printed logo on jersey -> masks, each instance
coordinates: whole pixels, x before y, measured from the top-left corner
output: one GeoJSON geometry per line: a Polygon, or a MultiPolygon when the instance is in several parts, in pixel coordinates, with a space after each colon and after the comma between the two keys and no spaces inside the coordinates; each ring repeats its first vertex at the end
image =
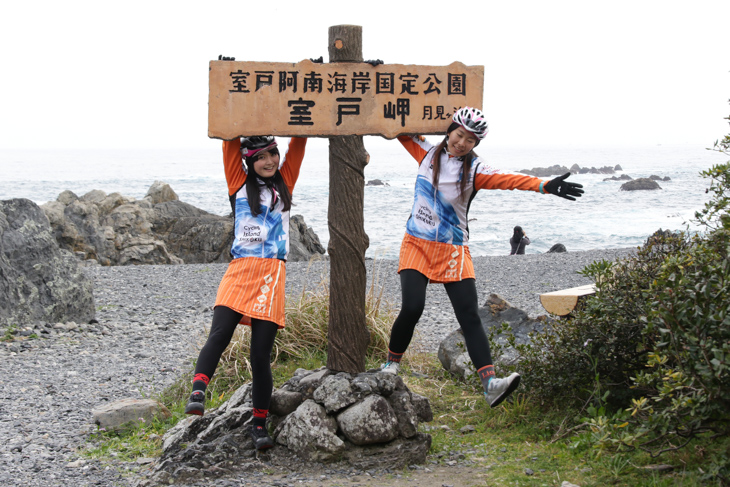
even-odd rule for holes
{"type": "Polygon", "coordinates": [[[252,217],[247,197],[236,199],[235,237],[231,251],[234,257],[258,257],[286,259],[288,251],[288,217],[286,222],[283,214],[278,211],[272,211],[267,205],[261,204],[261,213],[256,217],[252,217]]]}
{"type": "Polygon", "coordinates": [[[430,180],[426,176],[418,175],[416,182],[414,205],[412,215],[407,224],[407,232],[416,237],[434,241],[463,245],[463,233],[459,226],[458,218],[454,208],[443,196],[440,191],[435,192],[430,180]]]}

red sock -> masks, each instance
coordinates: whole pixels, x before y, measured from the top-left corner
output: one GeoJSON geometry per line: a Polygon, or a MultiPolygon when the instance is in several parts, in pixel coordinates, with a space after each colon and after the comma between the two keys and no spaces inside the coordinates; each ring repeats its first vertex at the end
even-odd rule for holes
{"type": "Polygon", "coordinates": [[[253,419],[252,423],[256,426],[265,426],[266,419],[268,414],[268,409],[263,409],[253,408],[253,419]]]}
{"type": "Polygon", "coordinates": [[[209,377],[201,373],[199,373],[194,375],[193,382],[193,390],[205,391],[210,380],[209,377]]]}

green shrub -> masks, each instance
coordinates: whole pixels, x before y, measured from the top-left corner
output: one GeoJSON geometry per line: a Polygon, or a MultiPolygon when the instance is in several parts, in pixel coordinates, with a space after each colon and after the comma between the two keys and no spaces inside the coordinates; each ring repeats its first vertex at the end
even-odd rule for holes
{"type": "Polygon", "coordinates": [[[640,396],[644,391],[634,387],[631,378],[645,368],[647,357],[658,334],[647,334],[645,329],[649,303],[647,299],[651,284],[658,276],[667,257],[683,250],[686,246],[684,235],[668,233],[653,237],[632,257],[615,262],[599,261],[587,266],[582,272],[599,286],[597,292],[586,299],[570,317],[559,320],[542,334],[533,334],[531,344],[517,346],[520,356],[519,368],[524,374],[524,382],[531,396],[543,403],[558,401],[564,405],[582,406],[587,403],[597,405],[605,403],[614,408],[628,407],[631,399],[640,396]]]}

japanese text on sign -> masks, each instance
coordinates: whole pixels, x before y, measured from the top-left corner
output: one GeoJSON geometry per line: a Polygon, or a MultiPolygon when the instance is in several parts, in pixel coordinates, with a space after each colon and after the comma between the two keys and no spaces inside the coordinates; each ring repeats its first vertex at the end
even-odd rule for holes
{"type": "Polygon", "coordinates": [[[212,61],[210,65],[209,136],[228,140],[243,135],[318,136],[353,135],[381,135],[391,138],[403,133],[434,134],[443,133],[453,112],[463,106],[482,107],[483,81],[483,67],[454,63],[448,66],[386,65],[373,67],[365,63],[340,63],[320,64],[304,61],[297,64],[223,61],[212,61]]]}

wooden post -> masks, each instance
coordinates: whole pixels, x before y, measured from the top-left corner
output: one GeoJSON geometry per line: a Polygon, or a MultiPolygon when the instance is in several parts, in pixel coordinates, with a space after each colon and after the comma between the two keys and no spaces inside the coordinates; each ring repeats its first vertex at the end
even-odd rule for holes
{"type": "MultiPolygon", "coordinates": [[[[364,228],[364,168],[370,158],[365,150],[362,136],[339,136],[329,138],[329,191],[328,224],[330,236],[328,251],[330,258],[330,284],[327,367],[332,370],[356,373],[365,372],[365,358],[370,336],[367,328],[365,304],[366,284],[365,252],[369,245],[369,240],[364,228]]],[[[362,30],[361,26],[342,25],[329,27],[329,62],[362,62],[362,30]]]]}

